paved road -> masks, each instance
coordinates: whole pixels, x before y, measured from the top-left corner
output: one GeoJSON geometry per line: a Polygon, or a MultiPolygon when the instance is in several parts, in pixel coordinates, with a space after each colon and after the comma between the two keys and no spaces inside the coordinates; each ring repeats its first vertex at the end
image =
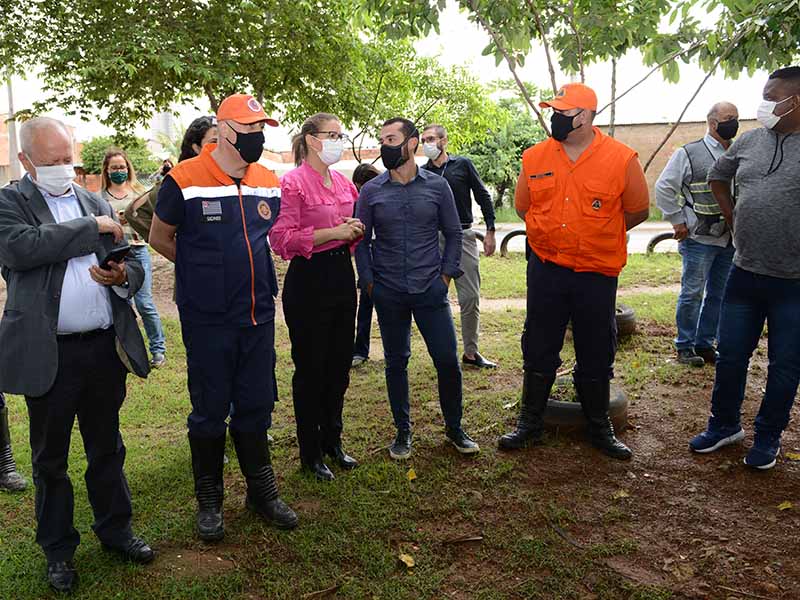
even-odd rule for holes
{"type": "MultiPolygon", "coordinates": [[[[663,232],[671,231],[672,227],[668,222],[660,221],[648,221],[638,226],[631,231],[628,246],[629,253],[645,253],[647,245],[652,237],[663,232]]],[[[504,237],[510,232],[524,229],[524,223],[497,223],[497,241],[498,249],[504,237]]],[[[518,236],[509,241],[509,250],[513,252],[524,252],[524,236],[518,236]]],[[[656,252],[677,252],[677,241],[664,241],[656,247],[656,252]]],[[[475,230],[485,233],[485,228],[482,224],[474,227],[475,230]]]]}

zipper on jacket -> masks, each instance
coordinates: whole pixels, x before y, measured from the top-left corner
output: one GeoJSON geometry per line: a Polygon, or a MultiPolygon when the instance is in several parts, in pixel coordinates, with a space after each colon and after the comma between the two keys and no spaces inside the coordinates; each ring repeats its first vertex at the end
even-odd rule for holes
{"type": "Polygon", "coordinates": [[[257,325],[257,322],[255,318],[255,295],[254,266],[254,262],[252,250],[247,232],[245,211],[243,205],[243,198],[240,185],[237,185],[238,196],[242,220],[243,233],[248,251],[250,265],[251,285],[251,319],[253,326],[257,325]]]}

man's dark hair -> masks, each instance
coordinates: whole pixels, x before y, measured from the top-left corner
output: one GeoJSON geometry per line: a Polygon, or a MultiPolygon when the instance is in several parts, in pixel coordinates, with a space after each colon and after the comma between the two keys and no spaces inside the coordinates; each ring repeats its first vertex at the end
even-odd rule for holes
{"type": "Polygon", "coordinates": [[[432,129],[435,133],[438,138],[443,139],[447,137],[447,133],[445,128],[441,125],[436,123],[426,125],[423,129],[423,132],[432,129]]]}
{"type": "Polygon", "coordinates": [[[208,130],[215,125],[214,120],[208,116],[204,116],[196,119],[189,125],[184,135],[181,146],[181,151],[178,162],[194,157],[196,153],[193,147],[193,144],[200,146],[202,141],[208,130]]]}
{"type": "Polygon", "coordinates": [[[776,70],[769,75],[769,79],[780,79],[788,83],[795,93],[800,93],[800,66],[789,66],[776,70]]]}
{"type": "Polygon", "coordinates": [[[359,191],[363,185],[370,180],[380,174],[379,170],[371,164],[367,163],[360,163],[354,170],[352,178],[353,183],[359,191]]]}
{"type": "Polygon", "coordinates": [[[419,138],[420,136],[418,129],[412,121],[401,117],[395,117],[385,121],[383,124],[384,127],[397,123],[401,123],[401,131],[406,139],[413,138],[419,138]]]}

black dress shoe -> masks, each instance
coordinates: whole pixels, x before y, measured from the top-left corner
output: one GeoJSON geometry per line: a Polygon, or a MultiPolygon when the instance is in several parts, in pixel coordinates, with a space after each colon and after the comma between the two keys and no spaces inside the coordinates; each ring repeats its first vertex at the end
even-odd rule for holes
{"type": "Polygon", "coordinates": [[[717,354],[716,350],[712,347],[705,348],[694,348],[695,354],[701,357],[707,365],[715,365],[717,358],[717,354]]]}
{"type": "Polygon", "coordinates": [[[47,577],[50,585],[56,592],[68,593],[72,592],[77,584],[78,580],[78,574],[74,567],[73,561],[58,561],[56,562],[48,562],[47,569],[47,577]]]}
{"type": "Polygon", "coordinates": [[[331,481],[334,479],[334,475],[326,465],[321,460],[317,460],[310,464],[308,463],[303,463],[302,466],[303,470],[312,474],[319,480],[324,481],[331,481]]]}
{"type": "Polygon", "coordinates": [[[483,357],[480,353],[476,352],[475,354],[475,358],[471,359],[466,356],[467,355],[462,356],[462,361],[464,365],[474,366],[480,368],[496,368],[497,364],[488,360],[483,357]]]}
{"type": "Polygon", "coordinates": [[[133,535],[128,541],[119,545],[102,544],[106,550],[116,553],[126,561],[139,564],[147,564],[153,561],[155,557],[155,552],[141,539],[133,535]]]}
{"type": "Polygon", "coordinates": [[[337,446],[332,449],[325,452],[325,454],[329,456],[335,460],[339,467],[345,470],[350,470],[355,468],[359,465],[358,461],[344,452],[341,446],[337,446]]]}

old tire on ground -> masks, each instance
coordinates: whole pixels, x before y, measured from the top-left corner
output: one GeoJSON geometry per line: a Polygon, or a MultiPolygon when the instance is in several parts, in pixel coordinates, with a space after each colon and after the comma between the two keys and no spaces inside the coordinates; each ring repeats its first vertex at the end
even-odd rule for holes
{"type": "Polygon", "coordinates": [[[503,257],[507,257],[508,251],[508,247],[509,241],[515,237],[527,235],[525,230],[514,230],[506,235],[503,239],[500,246],[500,255],[503,257]]]}
{"type": "Polygon", "coordinates": [[[617,335],[618,338],[626,337],[631,335],[635,332],[636,326],[636,319],[634,310],[630,307],[624,304],[619,303],[616,307],[616,313],[617,335]]]}
{"type": "Polygon", "coordinates": [[[665,240],[674,239],[674,232],[665,232],[656,235],[649,241],[646,250],[646,254],[652,254],[654,251],[657,244],[665,240]]]}
{"type": "MultiPolygon", "coordinates": [[[[586,421],[580,403],[576,402],[554,400],[549,399],[543,418],[546,428],[562,431],[584,431],[586,427],[586,421]]],[[[609,415],[616,432],[622,432],[627,428],[628,418],[628,400],[623,390],[612,383],[610,390],[610,400],[609,415]]],[[[560,386],[572,385],[572,379],[568,376],[559,378],[555,385],[560,386]]]]}

